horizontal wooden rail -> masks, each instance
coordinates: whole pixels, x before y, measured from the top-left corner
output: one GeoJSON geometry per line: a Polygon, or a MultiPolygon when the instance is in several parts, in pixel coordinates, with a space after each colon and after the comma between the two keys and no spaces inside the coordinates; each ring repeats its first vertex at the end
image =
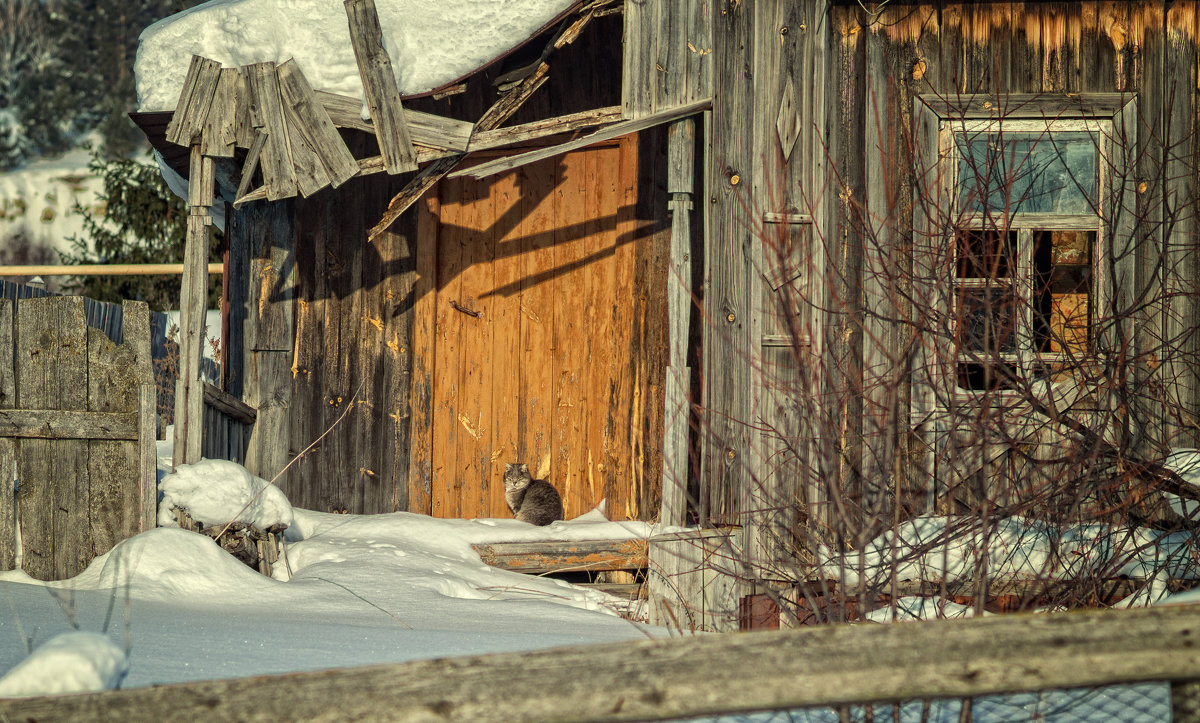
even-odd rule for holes
{"type": "MultiPolygon", "coordinates": [[[[119,275],[182,275],[184,268],[183,263],[165,263],[161,264],[89,264],[67,265],[8,265],[0,266],[0,277],[9,276],[96,276],[119,275]]],[[[223,273],[223,263],[212,263],[207,265],[208,273],[218,275],[223,273]]]]}
{"type": "Polygon", "coordinates": [[[504,569],[529,574],[539,574],[582,571],[638,570],[647,566],[647,541],[643,539],[622,540],[515,542],[472,545],[486,564],[504,569]]]}
{"type": "Polygon", "coordinates": [[[138,412],[118,413],[52,410],[0,409],[0,438],[131,440],[138,440],[138,412]]]}
{"type": "Polygon", "coordinates": [[[518,721],[659,720],[682,717],[914,699],[947,698],[1152,681],[1200,680],[1200,605],[1133,610],[1010,615],[971,620],[883,625],[845,625],[785,631],[690,637],[471,657],[173,685],[55,698],[0,701],[0,716],[7,720],[154,721],[173,719],[265,721],[286,720],[427,720],[518,721]]]}
{"type": "Polygon", "coordinates": [[[203,386],[203,399],[205,404],[214,409],[237,421],[247,424],[254,424],[257,416],[257,409],[246,404],[236,397],[221,389],[209,383],[205,382],[203,386]]]}

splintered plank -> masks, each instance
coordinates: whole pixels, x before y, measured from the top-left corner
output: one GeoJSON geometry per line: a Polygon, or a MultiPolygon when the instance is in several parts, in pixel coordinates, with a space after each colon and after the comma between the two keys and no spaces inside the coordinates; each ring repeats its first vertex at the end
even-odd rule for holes
{"type": "Polygon", "coordinates": [[[284,101],[294,114],[295,123],[290,126],[289,131],[292,136],[299,134],[315,152],[325,171],[330,186],[337,188],[359,172],[358,163],[339,135],[333,122],[316,96],[311,86],[294,60],[289,60],[277,68],[281,93],[284,101]]]}
{"type": "MultiPolygon", "coordinates": [[[[449,151],[466,151],[470,143],[474,127],[474,123],[444,117],[406,108],[404,116],[413,144],[449,151]]],[[[335,126],[375,133],[375,123],[361,118],[362,102],[355,98],[325,91],[318,90],[315,97],[328,114],[335,126]]]]}
{"type": "Polygon", "coordinates": [[[398,88],[390,59],[384,47],[374,0],[345,0],[345,6],[348,18],[351,42],[354,50],[379,145],[389,173],[394,174],[417,170],[416,155],[405,119],[398,88]]]}
{"type": "Polygon", "coordinates": [[[236,146],[238,112],[237,101],[237,90],[241,83],[238,71],[232,67],[219,70],[219,78],[201,136],[201,149],[205,156],[233,158],[236,146]]]}
{"type": "MultiPolygon", "coordinates": [[[[372,240],[384,231],[418,199],[456,166],[463,156],[457,155],[433,161],[420,171],[401,191],[392,198],[380,221],[369,232],[368,239],[372,240]]],[[[549,67],[543,62],[534,73],[523,80],[520,84],[498,100],[484,114],[475,126],[478,131],[495,130],[509,119],[546,81],[549,67]]]]}
{"type": "MultiPolygon", "coordinates": [[[[37,579],[64,579],[79,574],[91,559],[87,524],[80,524],[90,506],[86,440],[21,440],[17,451],[19,524],[22,538],[23,570],[37,579]]],[[[87,400],[87,355],[86,325],[82,297],[48,297],[22,300],[17,307],[17,324],[16,377],[17,404],[26,409],[86,410],[87,400]]]]}
{"type": "Polygon", "coordinates": [[[503,569],[528,574],[539,574],[578,571],[608,571],[645,569],[648,559],[648,544],[646,539],[616,540],[523,542],[483,544],[471,545],[473,549],[487,565],[503,569]]]}
{"type": "Polygon", "coordinates": [[[215,61],[194,55],[191,62],[175,111],[166,131],[166,140],[177,145],[188,146],[201,136],[219,81],[221,66],[215,61]]]}
{"type": "Polygon", "coordinates": [[[252,98],[251,113],[253,126],[266,136],[266,141],[261,153],[259,162],[262,171],[268,199],[274,201],[295,196],[299,190],[289,151],[290,147],[274,62],[266,62],[249,65],[244,68],[252,98]]]}

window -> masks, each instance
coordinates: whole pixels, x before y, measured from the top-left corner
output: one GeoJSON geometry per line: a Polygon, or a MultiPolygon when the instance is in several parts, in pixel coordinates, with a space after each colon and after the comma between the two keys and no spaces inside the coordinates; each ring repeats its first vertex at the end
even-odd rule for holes
{"type": "Polygon", "coordinates": [[[1102,190],[1106,183],[1103,139],[1109,135],[1106,122],[1045,120],[967,120],[942,123],[942,148],[950,175],[954,212],[948,242],[952,245],[951,301],[957,390],[968,393],[1012,389],[1035,379],[1054,378],[1094,353],[1098,289],[1095,269],[1102,238],[1102,190]]]}

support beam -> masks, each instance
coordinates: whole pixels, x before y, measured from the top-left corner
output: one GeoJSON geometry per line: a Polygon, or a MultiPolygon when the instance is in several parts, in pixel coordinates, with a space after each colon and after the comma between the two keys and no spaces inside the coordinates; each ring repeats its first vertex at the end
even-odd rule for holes
{"type": "Polygon", "coordinates": [[[204,321],[207,304],[207,263],[209,231],[212,223],[210,209],[213,197],[213,160],[202,155],[199,144],[192,146],[189,191],[189,212],[180,300],[179,375],[176,387],[174,448],[172,466],[197,463],[201,457],[203,393],[200,377],[200,363],[203,350],[204,321]],[[200,205],[206,198],[209,206],[200,205]]]}
{"type": "Polygon", "coordinates": [[[668,322],[669,328],[669,357],[664,389],[665,401],[661,523],[669,525],[685,525],[687,520],[687,490],[691,475],[688,442],[691,406],[690,382],[691,372],[687,358],[692,302],[691,279],[691,215],[693,206],[695,138],[695,122],[691,117],[672,122],[668,130],[668,189],[671,218],[671,248],[667,279],[668,322]]]}

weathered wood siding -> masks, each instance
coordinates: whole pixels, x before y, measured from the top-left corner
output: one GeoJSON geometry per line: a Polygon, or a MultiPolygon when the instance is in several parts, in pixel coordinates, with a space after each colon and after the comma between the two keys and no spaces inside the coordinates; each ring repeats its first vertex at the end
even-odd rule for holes
{"type": "MultiPolygon", "coordinates": [[[[914,167],[931,167],[931,156],[915,159],[918,147],[929,153],[929,128],[922,129],[913,115],[915,95],[953,107],[973,97],[1002,116],[1010,93],[1060,99],[1064,116],[1079,112],[1078,94],[1121,93],[1133,103],[1114,123],[1132,163],[1128,181],[1137,188],[1136,205],[1122,210],[1135,221],[1105,220],[1108,228],[1124,222],[1125,238],[1114,238],[1117,314],[1134,337],[1129,349],[1137,355],[1130,412],[1137,418],[1134,443],[1151,455],[1172,447],[1196,445],[1197,375],[1197,282],[1200,259],[1196,246],[1197,122],[1197,3],[1126,2],[865,5],[836,2],[830,9],[831,102],[824,117],[839,186],[834,235],[826,237],[830,305],[827,359],[835,397],[843,401],[829,428],[842,430],[837,446],[841,462],[831,479],[859,509],[877,513],[904,491],[903,469],[889,469],[898,455],[879,453],[905,444],[907,401],[902,390],[908,355],[907,344],[921,290],[898,288],[894,270],[912,268],[913,228],[924,223],[912,206],[914,167]]],[[[1015,454],[997,460],[982,478],[1031,472],[1015,454]]]]}
{"type": "Polygon", "coordinates": [[[665,309],[645,303],[649,294],[661,298],[665,268],[638,273],[651,239],[644,238],[637,220],[638,138],[632,136],[530,165],[502,176],[476,181],[464,178],[440,183],[437,196],[426,201],[420,221],[419,287],[413,344],[414,389],[411,509],[443,517],[509,516],[502,480],[505,463],[526,462],[535,476],[547,477],[563,495],[567,517],[578,516],[606,498],[610,517],[635,519],[655,512],[645,508],[643,489],[658,479],[656,456],[645,454],[661,440],[661,416],[649,408],[660,403],[663,349],[643,347],[643,327],[664,324],[665,309]]]}
{"type": "Polygon", "coordinates": [[[278,483],[298,506],[325,511],[381,512],[407,509],[409,350],[413,257],[401,223],[368,245],[366,232],[399,184],[384,178],[353,180],[340,189],[324,191],[304,200],[249,205],[236,216],[235,230],[249,239],[251,253],[250,316],[246,336],[247,381],[246,402],[258,410],[247,466],[261,476],[271,478],[304,451],[278,483]]]}
{"type": "Polygon", "coordinates": [[[801,428],[801,422],[817,420],[810,360],[816,334],[808,289],[813,267],[823,267],[823,247],[812,240],[822,235],[826,199],[824,131],[828,65],[824,62],[830,30],[823,3],[716,3],[712,4],[713,109],[706,122],[704,158],[704,271],[702,288],[704,319],[701,438],[703,467],[697,511],[702,524],[744,524],[746,548],[756,560],[775,559],[789,544],[788,535],[807,483],[796,464],[816,424],[801,428]]]}
{"type": "Polygon", "coordinates": [[[0,300],[0,438],[0,513],[0,569],[10,569],[14,563],[14,541],[18,530],[23,570],[37,579],[64,579],[80,573],[95,556],[108,551],[115,543],[155,526],[154,385],[151,358],[149,313],[144,303],[127,301],[122,307],[124,342],[117,345],[104,332],[86,325],[82,297],[23,298],[15,307],[8,299],[0,300]]]}
{"type": "Polygon", "coordinates": [[[713,3],[693,0],[638,0],[625,2],[624,66],[622,104],[626,118],[638,118],[662,110],[685,105],[711,97],[713,80],[712,31],[713,3]]]}

